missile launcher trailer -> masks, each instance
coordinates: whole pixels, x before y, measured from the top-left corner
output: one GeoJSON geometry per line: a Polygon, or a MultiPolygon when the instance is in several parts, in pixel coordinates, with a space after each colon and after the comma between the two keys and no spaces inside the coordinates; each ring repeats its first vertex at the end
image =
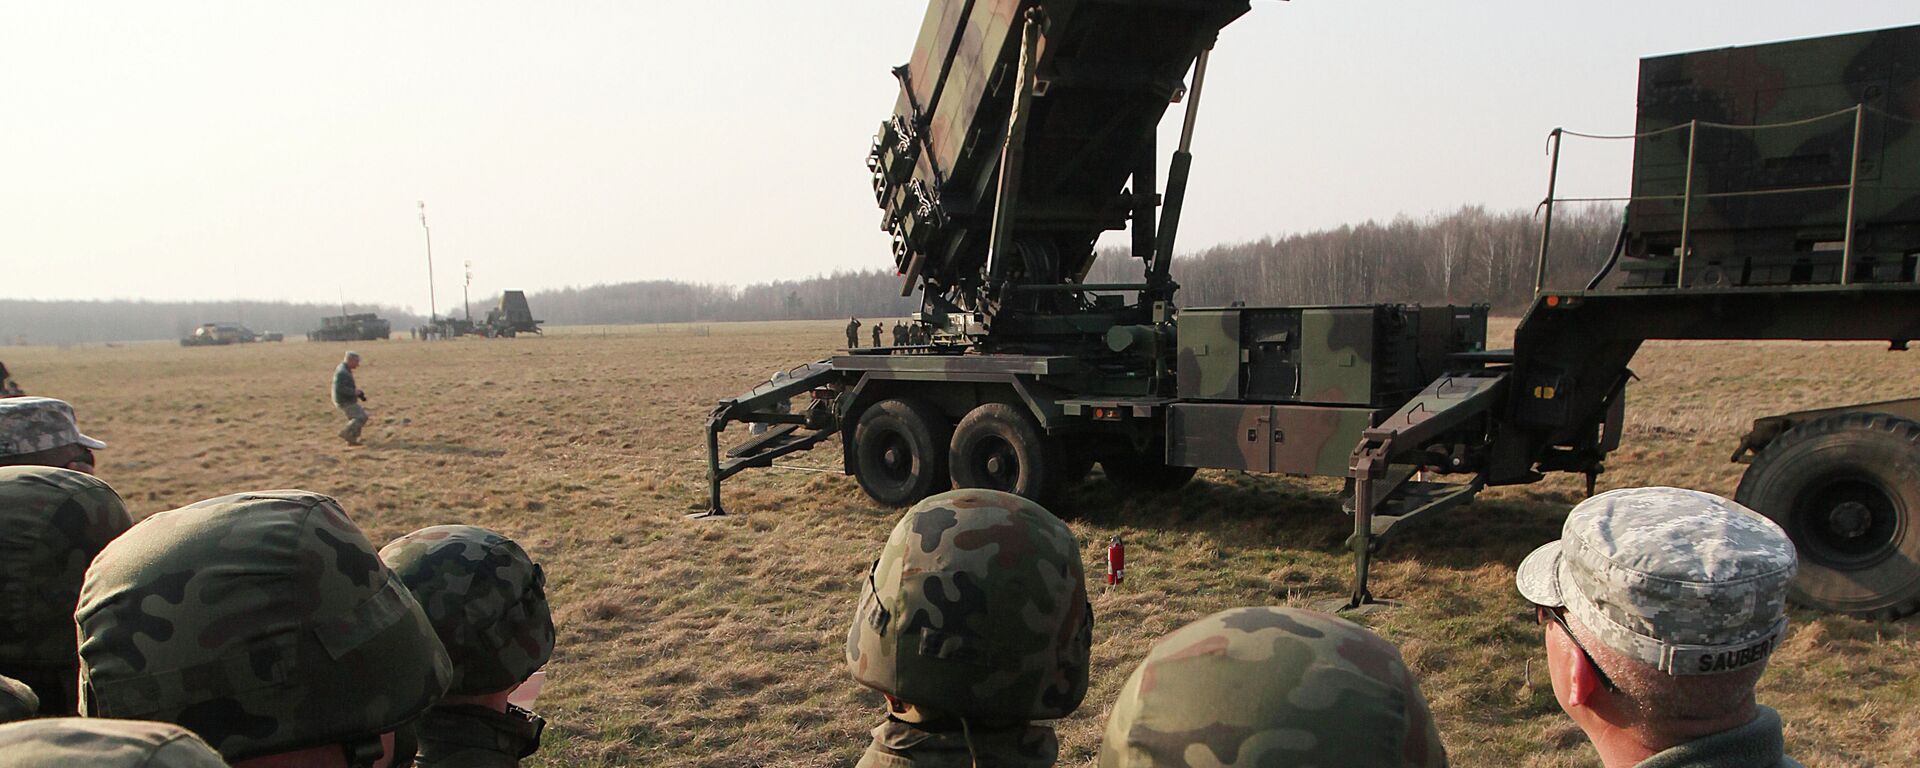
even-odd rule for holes
{"type": "Polygon", "coordinates": [[[318,329],[308,332],[308,341],[351,341],[388,339],[391,331],[390,322],[372,313],[356,313],[322,318],[322,326],[318,329]]]}
{"type": "Polygon", "coordinates": [[[502,336],[511,338],[520,333],[541,334],[540,321],[533,318],[524,292],[516,290],[504,291],[498,307],[489,311],[482,329],[488,337],[502,336]]]}
{"type": "MultiPolygon", "coordinates": [[[[1920,288],[1914,270],[1920,152],[1920,85],[1911,28],[1646,61],[1632,200],[1614,257],[1583,291],[1545,290],[1554,196],[1550,182],[1535,300],[1508,350],[1486,350],[1486,308],[1400,305],[1178,308],[1170,269],[1208,53],[1219,29],[1248,10],[1247,0],[932,0],[911,62],[895,71],[902,93],[868,160],[906,294],[918,289],[931,343],[857,350],[798,367],[714,408],[707,423],[711,515],[720,514],[723,480],[841,435],[842,465],[877,502],[901,506],[952,486],[1000,488],[1073,510],[1060,491],[1101,463],[1109,480],[1129,490],[1175,490],[1200,467],[1346,477],[1356,571],[1351,604],[1368,603],[1370,560],[1404,526],[1469,501],[1484,487],[1532,483],[1555,471],[1585,475],[1590,490],[1622,435],[1629,362],[1647,339],[1879,340],[1899,350],[1920,333],[1920,288]],[[1136,283],[1085,284],[1097,236],[1125,226],[1143,277],[1136,283]],[[1738,126],[1759,139],[1706,139],[1724,121],[1815,118],[1835,112],[1853,116],[1844,141],[1795,126],[1738,126]],[[1171,102],[1184,103],[1184,127],[1161,190],[1154,128],[1171,102]],[[720,434],[736,421],[774,427],[723,451],[720,434]],[[1692,152],[1673,155],[1676,126],[1684,124],[1692,152]]],[[[1795,599],[1826,609],[1893,617],[1920,607],[1920,399],[1763,418],[1741,448],[1753,462],[1737,496],[1782,523],[1802,550],[1795,599]]]]}

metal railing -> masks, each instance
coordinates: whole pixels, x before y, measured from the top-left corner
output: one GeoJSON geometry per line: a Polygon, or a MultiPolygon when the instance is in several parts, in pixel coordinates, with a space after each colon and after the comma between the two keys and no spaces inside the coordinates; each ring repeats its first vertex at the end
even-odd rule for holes
{"type": "MultiPolygon", "coordinates": [[[[1849,285],[1851,280],[1857,198],[1866,113],[1871,107],[1859,105],[1811,118],[1779,123],[1755,125],[1737,125],[1697,120],[1647,132],[1618,135],[1589,134],[1556,128],[1549,134],[1550,174],[1547,196],[1537,209],[1544,209],[1541,241],[1536,266],[1535,295],[1543,292],[1546,279],[1554,206],[1558,202],[1600,202],[1681,201],[1681,226],[1676,268],[1675,288],[1686,288],[1686,269],[1692,220],[1692,203],[1697,200],[1839,191],[1848,192],[1840,272],[1840,285],[1849,285]],[[1828,184],[1734,192],[1694,193],[1697,141],[1701,128],[1741,131],[1760,131],[1798,127],[1851,115],[1854,122],[1849,179],[1846,184],[1828,184]],[[1681,195],[1660,195],[1560,198],[1556,196],[1561,147],[1565,136],[1598,140],[1636,140],[1683,130],[1687,132],[1688,140],[1683,190],[1681,195]]],[[[1617,252],[1603,269],[1611,269],[1618,257],[1617,252]]],[[[1625,247],[1624,237],[1615,248],[1625,247]]]]}

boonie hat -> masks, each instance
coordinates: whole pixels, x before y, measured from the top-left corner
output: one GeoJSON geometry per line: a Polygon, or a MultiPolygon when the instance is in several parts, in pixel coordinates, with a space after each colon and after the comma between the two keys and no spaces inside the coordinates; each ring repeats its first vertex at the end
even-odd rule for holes
{"type": "Polygon", "coordinates": [[[65,768],[71,766],[89,766],[93,768],[222,768],[228,764],[206,743],[187,729],[166,723],[96,718],[57,718],[19,722],[0,727],[0,752],[6,755],[4,765],[14,768],[65,768]]]}
{"type": "Polygon", "coordinates": [[[107,447],[105,443],[81,433],[77,426],[72,406],[64,401],[45,397],[0,398],[0,456],[7,456],[34,453],[76,443],[91,449],[103,449],[107,447]]]}
{"type": "Polygon", "coordinates": [[[1516,575],[1518,590],[1529,601],[1546,607],[1565,608],[1607,646],[1673,676],[1728,673],[1764,662],[1784,637],[1786,589],[1796,570],[1795,548],[1779,525],[1735,502],[1713,494],[1677,488],[1653,487],[1609,491],[1576,504],[1564,523],[1561,539],[1538,548],[1523,561],[1516,575]]]}

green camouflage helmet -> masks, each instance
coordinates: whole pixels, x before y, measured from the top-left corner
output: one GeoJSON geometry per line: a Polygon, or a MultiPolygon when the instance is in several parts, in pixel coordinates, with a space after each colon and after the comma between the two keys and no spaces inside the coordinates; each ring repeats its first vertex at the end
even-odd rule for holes
{"type": "Polygon", "coordinates": [[[419,715],[445,692],[450,676],[449,661],[420,607],[333,498],[301,490],[244,492],[153,515],[107,547],[88,570],[78,610],[82,713],[93,716],[159,720],[187,726],[232,761],[335,743],[362,743],[419,715]]]}
{"type": "Polygon", "coordinates": [[[1291,766],[1348,766],[1354,768],[1431,768],[1447,766],[1446,755],[1425,700],[1396,648],[1369,630],[1337,617],[1302,609],[1253,607],[1223,611],[1185,626],[1157,642],[1124,686],[1109,718],[1099,758],[1099,768],[1179,768],[1228,765],[1291,766]]]}
{"type": "Polygon", "coordinates": [[[154,722],[92,718],[56,718],[14,723],[0,726],[0,753],[5,755],[4,765],[10,768],[69,768],[76,765],[94,768],[224,768],[228,765],[212,748],[193,733],[176,725],[154,722]]]}
{"type": "Polygon", "coordinates": [[[71,669],[75,666],[76,648],[72,618],[88,563],[110,542],[133,525],[120,496],[103,481],[85,473],[43,466],[0,467],[0,667],[53,666],[71,669]]]}
{"type": "Polygon", "coordinates": [[[962,489],[939,494],[916,504],[896,525],[858,601],[846,651],[848,667],[858,682],[934,712],[992,721],[1060,718],[1076,710],[1087,690],[1092,618],[1078,542],[1065,524],[1037,504],[1013,494],[981,489],[962,489]]]}
{"type": "Polygon", "coordinates": [[[39,697],[27,684],[9,677],[0,676],[0,723],[19,721],[35,717],[40,706],[39,697]]]}
{"type": "Polygon", "coordinates": [[[513,688],[546,663],[554,649],[555,629],[544,589],[544,572],[517,543],[496,532],[464,524],[429,527],[395,539],[379,553],[420,603],[446,649],[454,667],[450,695],[488,694],[513,688]]]}

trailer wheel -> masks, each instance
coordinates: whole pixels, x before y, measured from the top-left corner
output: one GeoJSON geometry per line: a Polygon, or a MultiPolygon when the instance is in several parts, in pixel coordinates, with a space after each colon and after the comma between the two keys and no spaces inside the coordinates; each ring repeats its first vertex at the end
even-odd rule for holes
{"type": "Polygon", "coordinates": [[[1743,477],[1735,499],[1780,524],[1796,545],[1800,570],[1788,593],[1797,604],[1869,618],[1892,619],[1920,610],[1920,423],[1881,414],[1855,413],[1817,419],[1789,430],[1759,454],[1743,477]]]}
{"type": "Polygon", "coordinates": [[[1107,479],[1123,491],[1138,493],[1166,492],[1180,489],[1190,482],[1197,472],[1196,468],[1169,465],[1161,458],[1151,454],[1128,450],[1110,455],[1100,460],[1107,479]]]}
{"type": "Polygon", "coordinates": [[[917,400],[891,399],[877,403],[863,411],[856,425],[853,451],[855,475],[862,490],[875,501],[890,506],[906,506],[949,488],[947,451],[951,428],[937,410],[917,400]]]}
{"type": "Polygon", "coordinates": [[[1043,505],[1053,502],[1070,467],[1058,445],[1044,434],[1033,418],[1022,409],[1003,403],[986,403],[968,413],[954,430],[949,457],[949,467],[956,487],[993,489],[1020,495],[1043,505]]]}

